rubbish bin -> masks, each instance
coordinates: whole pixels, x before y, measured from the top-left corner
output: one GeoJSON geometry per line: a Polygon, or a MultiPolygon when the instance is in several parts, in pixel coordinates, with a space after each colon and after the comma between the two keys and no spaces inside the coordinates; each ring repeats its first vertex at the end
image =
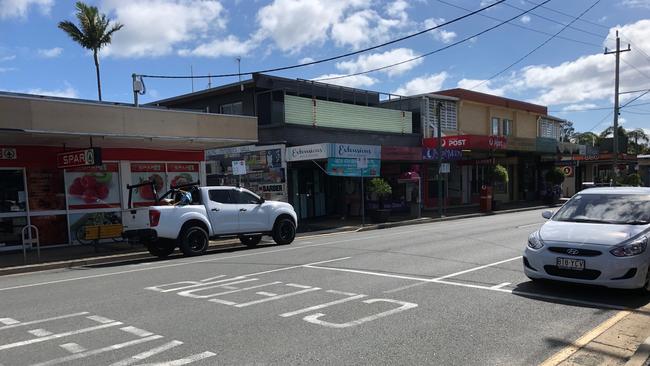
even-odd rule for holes
{"type": "Polygon", "coordinates": [[[492,210],[492,203],[493,189],[492,187],[483,185],[481,188],[480,195],[480,211],[483,212],[491,212],[492,210]]]}

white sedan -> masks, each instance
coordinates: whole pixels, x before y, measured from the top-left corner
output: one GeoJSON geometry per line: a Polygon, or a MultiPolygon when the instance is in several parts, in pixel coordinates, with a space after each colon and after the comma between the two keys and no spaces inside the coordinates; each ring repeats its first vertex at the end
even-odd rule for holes
{"type": "Polygon", "coordinates": [[[537,231],[530,235],[523,259],[525,273],[531,280],[544,279],[598,285],[614,288],[633,289],[642,289],[650,293],[650,252],[647,248],[650,236],[650,188],[614,187],[616,188],[594,188],[581,191],[573,197],[554,214],[550,211],[546,211],[541,215],[549,220],[537,231]]]}

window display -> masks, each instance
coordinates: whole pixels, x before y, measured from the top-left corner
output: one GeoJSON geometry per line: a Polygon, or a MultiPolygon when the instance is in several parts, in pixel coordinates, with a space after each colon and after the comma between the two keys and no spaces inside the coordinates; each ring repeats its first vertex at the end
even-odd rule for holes
{"type": "Polygon", "coordinates": [[[0,170],[0,213],[25,212],[26,210],[26,193],[23,173],[23,169],[9,169],[5,170],[0,170]]]}
{"type": "Polygon", "coordinates": [[[65,193],[64,186],[63,171],[58,169],[36,168],[28,168],[26,174],[29,197],[29,208],[33,211],[42,211],[65,210],[65,193]]]}
{"type": "Polygon", "coordinates": [[[65,181],[68,205],[69,209],[84,209],[120,207],[119,168],[118,163],[106,163],[99,166],[68,169],[65,172],[65,181]]]}
{"type": "MultiPolygon", "coordinates": [[[[131,163],[131,184],[138,184],[147,181],[151,181],[155,182],[155,187],[159,196],[165,192],[166,188],[165,184],[166,180],[165,167],[165,163],[131,163]]],[[[147,185],[134,189],[132,199],[134,206],[147,206],[155,204],[155,196],[151,185],[147,185]]]]}

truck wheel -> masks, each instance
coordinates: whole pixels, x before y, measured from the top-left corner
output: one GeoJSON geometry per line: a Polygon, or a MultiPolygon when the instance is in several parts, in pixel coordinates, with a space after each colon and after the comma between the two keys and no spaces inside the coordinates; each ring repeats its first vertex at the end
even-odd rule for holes
{"type": "Polygon", "coordinates": [[[272,236],[275,242],[280,245],[284,245],[292,243],[295,239],[296,229],[295,225],[291,219],[287,218],[281,218],[276,221],[273,229],[272,236]]]}
{"type": "Polygon", "coordinates": [[[239,237],[240,240],[242,244],[247,245],[245,246],[253,247],[260,243],[262,236],[260,235],[254,235],[252,236],[243,236],[239,237]]]}
{"type": "Polygon", "coordinates": [[[207,232],[202,228],[198,226],[192,226],[184,229],[179,237],[179,247],[185,256],[197,256],[205,253],[209,245],[209,237],[207,232]]]}
{"type": "Polygon", "coordinates": [[[150,253],[154,256],[161,258],[165,258],[172,254],[175,248],[172,241],[164,240],[156,240],[158,241],[151,242],[146,244],[146,247],[150,253]]]}

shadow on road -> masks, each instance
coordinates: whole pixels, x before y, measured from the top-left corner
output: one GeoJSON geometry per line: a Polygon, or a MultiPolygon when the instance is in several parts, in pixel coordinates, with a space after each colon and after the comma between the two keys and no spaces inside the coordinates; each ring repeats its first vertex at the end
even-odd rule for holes
{"type": "Polygon", "coordinates": [[[516,288],[512,291],[513,295],[519,296],[546,302],[599,309],[623,309],[641,313],[650,314],[649,310],[639,309],[650,303],[650,295],[644,294],[638,290],[624,290],[585,285],[560,282],[544,281],[531,281],[518,284],[516,288]]]}

